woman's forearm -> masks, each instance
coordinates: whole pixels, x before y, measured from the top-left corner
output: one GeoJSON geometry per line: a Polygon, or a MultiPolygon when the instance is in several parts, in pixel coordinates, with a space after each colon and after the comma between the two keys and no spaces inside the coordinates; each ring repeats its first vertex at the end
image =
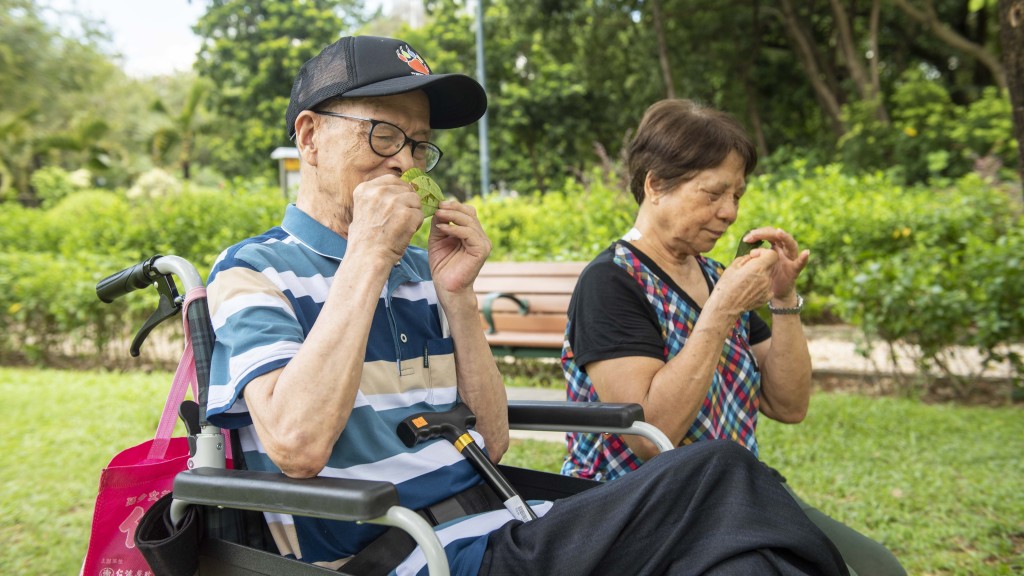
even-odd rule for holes
{"type": "Polygon", "coordinates": [[[801,321],[798,315],[775,315],[773,321],[771,340],[755,348],[762,371],[761,404],[760,410],[769,417],[780,422],[795,423],[802,421],[807,413],[811,389],[811,359],[801,321]]]}

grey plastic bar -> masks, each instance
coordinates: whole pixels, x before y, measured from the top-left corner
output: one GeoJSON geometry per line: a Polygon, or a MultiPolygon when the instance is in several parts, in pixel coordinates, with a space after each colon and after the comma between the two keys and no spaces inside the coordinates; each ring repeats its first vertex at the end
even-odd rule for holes
{"type": "Polygon", "coordinates": [[[389,509],[388,514],[383,517],[371,520],[367,522],[397,527],[409,534],[416,541],[424,555],[427,563],[428,573],[432,576],[449,576],[450,570],[444,550],[434,530],[421,516],[409,509],[396,506],[389,509]]]}
{"type": "Polygon", "coordinates": [[[159,257],[155,260],[153,266],[157,271],[163,274],[173,274],[177,276],[182,283],[185,292],[195,287],[203,285],[202,279],[194,266],[189,262],[183,258],[172,255],[159,257]]]}

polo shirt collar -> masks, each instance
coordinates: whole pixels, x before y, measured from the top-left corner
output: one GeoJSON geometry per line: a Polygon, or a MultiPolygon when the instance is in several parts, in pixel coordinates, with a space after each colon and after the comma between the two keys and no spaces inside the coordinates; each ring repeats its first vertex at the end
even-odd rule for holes
{"type": "Polygon", "coordinates": [[[290,235],[294,237],[309,248],[320,255],[340,261],[344,257],[347,247],[347,240],[342,237],[310,216],[294,204],[288,204],[282,224],[282,228],[290,235]]]}
{"type": "MultiPolygon", "coordinates": [[[[347,249],[347,240],[319,222],[299,208],[294,204],[290,204],[286,207],[286,211],[281,227],[290,235],[319,255],[339,261],[343,259],[347,249]]],[[[422,282],[427,279],[417,272],[417,268],[410,255],[411,248],[406,250],[400,262],[396,264],[389,276],[389,283],[393,289],[404,282],[422,282]]]]}

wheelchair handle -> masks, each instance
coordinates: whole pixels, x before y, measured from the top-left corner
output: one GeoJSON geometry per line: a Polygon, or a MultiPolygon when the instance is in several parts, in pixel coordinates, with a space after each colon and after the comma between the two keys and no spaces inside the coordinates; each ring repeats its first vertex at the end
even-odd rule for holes
{"type": "Polygon", "coordinates": [[[465,404],[460,404],[446,412],[425,412],[411,416],[399,423],[396,432],[405,445],[410,448],[421,442],[441,436],[453,444],[456,449],[469,461],[504,503],[505,507],[516,519],[526,522],[537,518],[536,514],[522,499],[508,480],[488,458],[467,430],[469,426],[475,425],[476,417],[465,404]]]}
{"type": "Polygon", "coordinates": [[[156,281],[158,274],[153,268],[154,263],[161,255],[156,255],[140,263],[120,271],[101,280],[96,287],[96,292],[99,299],[105,303],[111,303],[118,298],[136,290],[147,288],[156,281]]]}
{"type": "Polygon", "coordinates": [[[162,256],[157,254],[131,267],[124,269],[101,280],[96,287],[96,292],[99,299],[105,303],[111,303],[116,299],[136,290],[143,289],[151,286],[163,277],[176,274],[183,285],[185,292],[203,284],[201,277],[195,267],[189,261],[177,256],[162,256]]]}

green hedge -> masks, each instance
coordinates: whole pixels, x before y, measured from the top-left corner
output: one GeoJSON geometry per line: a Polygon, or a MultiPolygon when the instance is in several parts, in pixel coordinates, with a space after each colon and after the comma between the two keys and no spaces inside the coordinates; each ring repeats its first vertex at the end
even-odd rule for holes
{"type": "Polygon", "coordinates": [[[72,351],[102,358],[111,343],[132,336],[156,305],[155,294],[147,298],[125,298],[114,305],[102,304],[95,295],[95,286],[102,278],[157,254],[176,254],[193,262],[204,278],[219,252],[238,239],[261,232],[278,223],[285,208],[279,191],[269,188],[257,191],[186,188],[156,199],[130,201],[122,193],[100,190],[81,190],[66,195],[47,209],[28,209],[12,202],[0,205],[0,325],[0,358],[47,363],[72,351]]]}
{"type": "MultiPolygon", "coordinates": [[[[787,229],[813,254],[798,287],[809,302],[808,320],[836,317],[862,327],[869,337],[921,345],[923,366],[942,360],[952,345],[978,348],[993,361],[1010,359],[1021,375],[1020,360],[999,345],[1024,341],[1021,251],[1024,245],[1019,206],[1012,204],[1008,193],[970,174],[942,188],[908,187],[883,172],[852,177],[836,165],[809,169],[797,162],[778,174],[751,178],[738,220],[710,255],[728,264],[741,234],[749,228],[771,225],[787,229]]],[[[47,359],[67,335],[105,345],[122,324],[131,324],[148,305],[122,305],[133,317],[122,317],[97,301],[92,288],[101,277],[157,253],[176,254],[193,261],[204,276],[218,253],[229,244],[278,224],[285,207],[278,191],[266,185],[213,190],[187,187],[155,199],[131,198],[117,192],[87,190],[68,193],[46,209],[27,209],[11,203],[0,206],[0,320],[2,353],[47,359]]],[[[471,199],[493,244],[492,260],[549,261],[589,260],[631,226],[637,208],[614,175],[593,172],[582,182],[567,180],[560,191],[539,195],[471,199]]],[[[425,244],[427,225],[413,239],[417,245],[425,244]]]]}

